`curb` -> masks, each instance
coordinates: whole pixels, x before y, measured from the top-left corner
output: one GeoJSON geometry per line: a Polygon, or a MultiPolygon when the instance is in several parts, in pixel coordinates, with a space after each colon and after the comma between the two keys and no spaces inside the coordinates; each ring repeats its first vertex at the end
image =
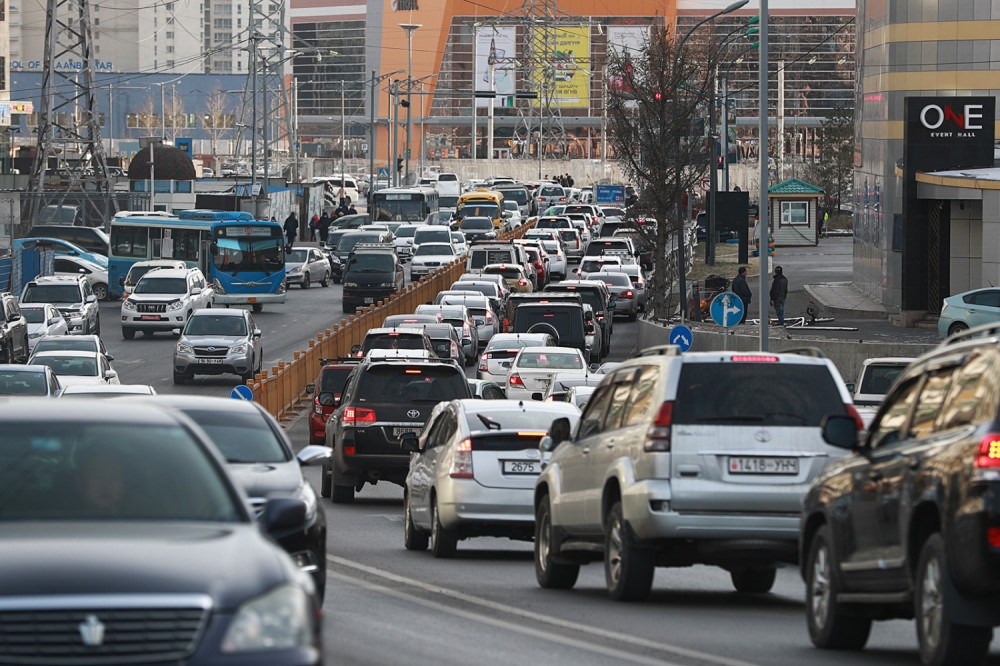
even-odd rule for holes
{"type": "Polygon", "coordinates": [[[883,310],[874,310],[843,308],[832,306],[826,303],[818,296],[814,290],[815,285],[804,285],[803,289],[809,296],[811,300],[817,303],[821,308],[820,316],[836,316],[852,319],[874,319],[889,320],[891,312],[883,310]]]}

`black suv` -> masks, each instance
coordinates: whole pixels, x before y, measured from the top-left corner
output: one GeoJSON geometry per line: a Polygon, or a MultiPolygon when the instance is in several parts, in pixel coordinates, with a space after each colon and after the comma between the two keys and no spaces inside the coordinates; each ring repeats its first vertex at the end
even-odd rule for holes
{"type": "MultiPolygon", "coordinates": [[[[516,333],[546,333],[555,337],[559,346],[576,348],[582,351],[589,364],[591,352],[586,343],[585,320],[584,306],[580,303],[566,302],[549,302],[547,303],[525,303],[516,308],[509,332],[516,333]]],[[[595,351],[594,356],[599,356],[595,351]]]]}
{"type": "Polygon", "coordinates": [[[3,318],[0,322],[0,357],[3,363],[22,363],[26,361],[29,355],[28,328],[27,322],[20,310],[18,299],[12,293],[1,293],[0,298],[0,314],[3,318]]]}
{"type": "Polygon", "coordinates": [[[560,293],[564,292],[579,294],[584,304],[592,308],[596,320],[602,331],[602,349],[599,357],[606,357],[610,352],[611,337],[613,332],[613,319],[614,309],[612,305],[614,298],[602,282],[594,280],[565,280],[558,283],[546,285],[544,293],[560,293]]]}
{"type": "Polygon", "coordinates": [[[828,417],[823,425],[823,436],[830,444],[854,451],[829,466],[813,483],[804,501],[800,532],[800,552],[806,588],[806,613],[810,638],[818,648],[861,649],[867,641],[873,619],[916,618],[919,653],[924,664],[980,664],[986,658],[995,626],[1000,626],[1000,325],[987,325],[951,337],[934,350],[915,360],[893,384],[862,441],[858,441],[854,418],[828,417]]]}
{"type": "Polygon", "coordinates": [[[349,254],[343,267],[343,312],[354,312],[356,308],[390,298],[392,294],[402,291],[405,280],[403,267],[396,254],[394,245],[390,243],[358,243],[349,254]]]}
{"type": "Polygon", "coordinates": [[[400,448],[399,439],[404,432],[420,432],[428,415],[438,402],[472,397],[467,380],[461,368],[450,360],[365,359],[351,374],[346,383],[339,406],[329,419],[326,428],[326,442],[334,451],[323,474],[321,494],[337,503],[353,502],[355,492],[368,483],[375,484],[382,479],[403,486],[409,466],[410,454],[400,448]]]}

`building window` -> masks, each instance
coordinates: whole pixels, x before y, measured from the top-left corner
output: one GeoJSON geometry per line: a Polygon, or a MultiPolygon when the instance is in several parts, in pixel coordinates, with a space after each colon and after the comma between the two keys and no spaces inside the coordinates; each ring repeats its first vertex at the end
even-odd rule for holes
{"type": "Polygon", "coordinates": [[[166,62],[166,66],[169,68],[171,68],[175,66],[175,61],[173,60],[167,60],[166,62]]]}
{"type": "Polygon", "coordinates": [[[213,35],[215,43],[227,43],[232,41],[232,33],[228,32],[217,32],[213,35]]]}
{"type": "Polygon", "coordinates": [[[166,24],[169,25],[173,25],[174,23],[174,17],[167,17],[166,20],[166,24]]]}
{"type": "Polygon", "coordinates": [[[100,25],[100,19],[99,17],[95,17],[94,20],[94,25],[96,26],[100,25]]]}
{"type": "Polygon", "coordinates": [[[781,204],[781,225],[798,226],[809,226],[808,211],[809,205],[807,202],[795,201],[783,201],[781,204]]]}
{"type": "Polygon", "coordinates": [[[174,51],[174,46],[172,45],[167,45],[166,48],[166,53],[173,53],[174,51]]]}
{"type": "Polygon", "coordinates": [[[7,90],[8,86],[7,81],[7,58],[3,56],[0,56],[0,90],[7,90]]]}
{"type": "Polygon", "coordinates": [[[173,39],[174,37],[174,33],[171,31],[167,31],[166,34],[166,38],[169,39],[173,39]]]}
{"type": "Polygon", "coordinates": [[[232,29],[232,19],[223,19],[217,18],[213,20],[213,27],[217,29],[232,29]]]}
{"type": "Polygon", "coordinates": [[[214,10],[217,15],[232,15],[232,6],[227,4],[220,4],[214,6],[214,10]]]}

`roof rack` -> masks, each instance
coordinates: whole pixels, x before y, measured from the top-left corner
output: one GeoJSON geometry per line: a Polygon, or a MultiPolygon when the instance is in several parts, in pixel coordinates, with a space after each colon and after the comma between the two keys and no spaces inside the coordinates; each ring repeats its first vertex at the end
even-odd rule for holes
{"type": "Polygon", "coordinates": [[[680,347],[676,345],[656,345],[639,351],[636,357],[653,356],[680,356],[682,353],[680,347]]]}
{"type": "Polygon", "coordinates": [[[391,250],[395,251],[396,248],[394,243],[356,243],[350,252],[353,253],[359,250],[391,250]]]}
{"type": "Polygon", "coordinates": [[[319,358],[320,365],[323,366],[333,363],[345,363],[356,364],[360,362],[360,358],[350,356],[346,357],[340,356],[342,357],[324,358],[319,358]]]}
{"type": "Polygon", "coordinates": [[[974,327],[948,336],[940,343],[939,348],[950,346],[973,339],[992,337],[1000,337],[1000,323],[991,323],[974,327]]]}
{"type": "Polygon", "coordinates": [[[800,348],[781,350],[780,353],[801,355],[816,358],[826,358],[825,354],[819,348],[813,347],[804,347],[800,348]]]}

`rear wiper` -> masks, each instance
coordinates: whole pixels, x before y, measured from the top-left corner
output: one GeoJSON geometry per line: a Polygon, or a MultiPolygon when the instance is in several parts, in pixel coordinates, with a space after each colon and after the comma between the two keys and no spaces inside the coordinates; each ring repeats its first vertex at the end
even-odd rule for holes
{"type": "Polygon", "coordinates": [[[502,429],[502,425],[489,417],[483,414],[477,414],[477,418],[486,426],[488,430],[498,430],[502,429]]]}

